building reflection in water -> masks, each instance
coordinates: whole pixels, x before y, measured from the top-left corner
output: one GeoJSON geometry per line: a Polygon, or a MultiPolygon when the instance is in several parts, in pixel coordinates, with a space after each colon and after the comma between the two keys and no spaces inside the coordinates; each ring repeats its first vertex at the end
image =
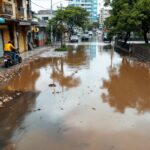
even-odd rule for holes
{"type": "Polygon", "coordinates": [[[24,67],[22,68],[24,69],[21,69],[20,73],[13,78],[3,89],[3,90],[7,91],[5,90],[12,91],[20,91],[24,92],[29,91],[36,91],[36,87],[35,86],[37,81],[40,76],[40,68],[44,66],[47,66],[50,62],[50,58],[41,58],[35,61],[30,63],[31,64],[24,67]]]}
{"type": "Polygon", "coordinates": [[[109,80],[104,80],[103,83],[103,89],[107,89],[107,93],[103,93],[102,95],[103,101],[109,103],[110,107],[115,107],[116,111],[123,113],[125,112],[126,108],[131,108],[135,109],[140,113],[147,111],[150,111],[150,95],[149,91],[150,87],[150,75],[149,70],[145,67],[141,66],[133,61],[129,61],[127,58],[123,58],[122,63],[119,67],[120,68],[110,67],[109,70],[109,80]]]}
{"type": "Polygon", "coordinates": [[[65,62],[68,66],[76,68],[81,67],[82,67],[83,64],[84,66],[87,65],[89,60],[88,61],[88,57],[87,54],[85,50],[85,46],[80,45],[76,47],[72,46],[68,46],[68,53],[66,57],[65,58],[65,62]]]}
{"type": "Polygon", "coordinates": [[[26,66],[21,69],[20,73],[13,78],[5,87],[0,90],[0,96],[3,97],[7,96],[13,98],[12,100],[5,104],[5,107],[1,108],[0,111],[0,149],[3,149],[7,144],[6,150],[9,149],[13,149],[13,145],[8,143],[10,142],[15,130],[18,130],[24,119],[32,110],[35,105],[36,99],[40,93],[40,92],[36,90],[36,82],[40,75],[39,68],[49,64],[50,61],[49,58],[43,58],[45,59],[40,59],[34,62],[35,63],[31,62],[31,64],[26,66]]]}
{"type": "Polygon", "coordinates": [[[51,78],[52,78],[54,83],[57,82],[62,88],[66,88],[67,89],[79,86],[81,83],[80,77],[77,76],[79,70],[80,71],[82,68],[82,66],[85,70],[85,68],[89,68],[90,60],[90,59],[94,59],[92,58],[96,57],[96,46],[94,45],[89,45],[85,46],[79,45],[70,45],[72,46],[68,46],[68,52],[66,57],[64,58],[52,58],[51,64],[52,70],[51,78]],[[67,67],[72,68],[71,71],[67,72],[64,71],[64,63],[66,68],[67,67]]]}
{"type": "Polygon", "coordinates": [[[96,57],[96,49],[97,45],[88,45],[86,51],[87,54],[90,59],[91,60],[96,57]]]}
{"type": "Polygon", "coordinates": [[[52,58],[52,72],[51,77],[53,80],[53,82],[58,82],[61,87],[64,88],[68,89],[71,88],[79,86],[80,82],[81,82],[79,77],[76,77],[76,75],[78,72],[79,71],[75,71],[69,74],[70,75],[66,74],[65,75],[64,66],[64,58],[52,58]]]}

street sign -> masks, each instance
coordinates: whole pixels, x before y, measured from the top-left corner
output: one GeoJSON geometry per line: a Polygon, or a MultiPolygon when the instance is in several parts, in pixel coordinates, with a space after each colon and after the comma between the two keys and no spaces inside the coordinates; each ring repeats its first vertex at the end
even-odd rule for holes
{"type": "Polygon", "coordinates": [[[4,18],[0,18],[0,24],[1,24],[5,23],[5,19],[4,18]]]}
{"type": "Polygon", "coordinates": [[[20,24],[18,25],[23,26],[30,26],[32,24],[29,22],[22,21],[18,23],[20,24]]]}

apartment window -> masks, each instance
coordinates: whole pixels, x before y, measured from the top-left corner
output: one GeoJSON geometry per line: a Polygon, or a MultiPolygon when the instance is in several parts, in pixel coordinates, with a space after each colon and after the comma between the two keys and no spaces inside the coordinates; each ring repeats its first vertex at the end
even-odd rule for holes
{"type": "Polygon", "coordinates": [[[42,20],[48,21],[50,19],[47,17],[42,17],[42,20]]]}

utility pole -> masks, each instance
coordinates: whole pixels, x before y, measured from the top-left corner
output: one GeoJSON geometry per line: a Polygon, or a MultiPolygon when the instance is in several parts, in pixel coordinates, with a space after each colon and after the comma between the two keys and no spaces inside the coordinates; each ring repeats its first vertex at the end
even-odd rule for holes
{"type": "MultiPolygon", "coordinates": [[[[53,27],[51,23],[51,45],[53,42],[53,27]]],[[[52,0],[49,1],[51,1],[51,5],[50,9],[51,13],[51,18],[52,20],[53,10],[53,5],[52,7],[53,3],[52,5],[52,0]]]]}
{"type": "MultiPolygon", "coordinates": [[[[63,32],[61,30],[61,48],[63,44],[63,32]]],[[[63,27],[63,20],[61,18],[61,27],[63,27]]],[[[60,6],[62,12],[62,3],[60,3],[60,6]]],[[[62,17],[63,19],[63,16],[62,17]]]]}

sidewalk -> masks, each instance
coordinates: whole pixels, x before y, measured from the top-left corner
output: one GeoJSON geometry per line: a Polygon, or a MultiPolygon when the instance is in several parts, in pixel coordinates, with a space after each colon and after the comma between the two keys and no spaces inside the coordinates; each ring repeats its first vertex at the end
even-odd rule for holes
{"type": "MultiPolygon", "coordinates": [[[[52,50],[53,51],[55,47],[56,46],[46,46],[42,47],[36,48],[30,51],[26,51],[26,52],[20,54],[23,60],[25,60],[29,58],[30,57],[40,54],[40,53],[48,50],[52,50]]],[[[4,72],[6,69],[7,71],[7,69],[3,67],[3,58],[0,58],[0,72],[4,72]]]]}
{"type": "Polygon", "coordinates": [[[52,49],[50,50],[53,50],[55,48],[51,46],[43,46],[45,47],[36,48],[30,51],[26,51],[26,52],[20,54],[23,60],[24,60],[32,56],[39,54],[44,51],[52,49]]]}

